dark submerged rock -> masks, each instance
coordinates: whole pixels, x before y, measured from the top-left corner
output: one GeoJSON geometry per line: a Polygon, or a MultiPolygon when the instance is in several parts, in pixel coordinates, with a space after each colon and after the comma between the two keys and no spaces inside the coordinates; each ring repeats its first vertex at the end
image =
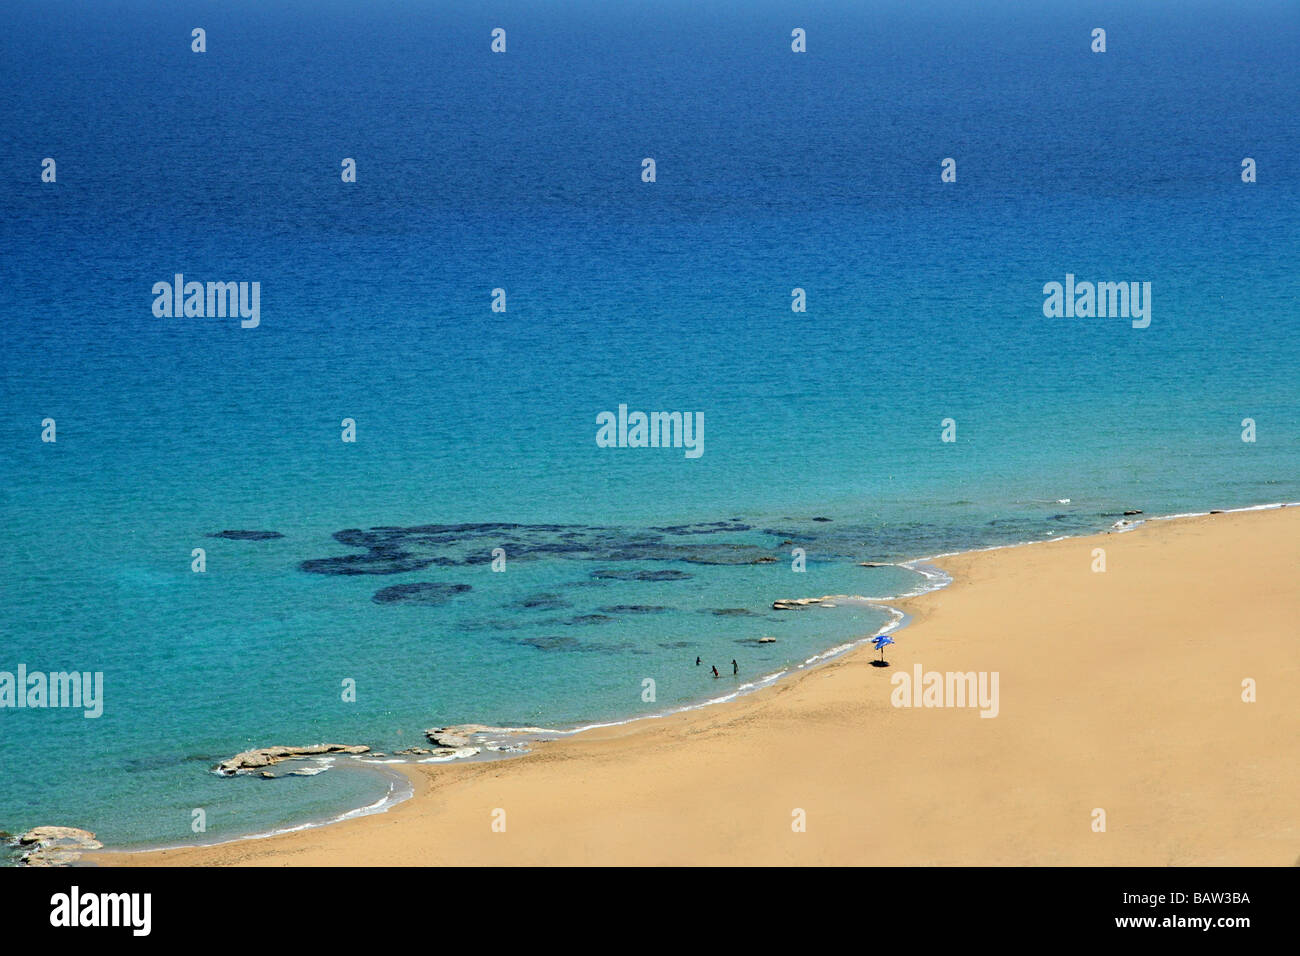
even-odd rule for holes
{"type": "Polygon", "coordinates": [[[554,651],[575,650],[579,648],[580,643],[576,638],[561,636],[549,636],[521,640],[521,644],[545,651],[554,651]]]}
{"type": "Polygon", "coordinates": [[[604,569],[591,572],[591,577],[600,580],[647,581],[677,581],[689,579],[694,576],[688,573],[672,569],[654,570],[604,569]]]}
{"type": "Polygon", "coordinates": [[[307,560],[300,563],[299,569],[308,573],[348,576],[357,575],[390,575],[422,570],[441,562],[435,558],[418,558],[406,553],[392,555],[373,553],[365,555],[357,555],[307,560]]]}
{"type": "Polygon", "coordinates": [[[572,607],[571,603],[552,593],[539,593],[521,599],[512,603],[509,607],[531,610],[558,610],[572,607]]]}
{"type": "Polygon", "coordinates": [[[427,582],[418,582],[396,585],[378,590],[372,597],[373,603],[386,604],[412,604],[424,606],[441,606],[456,596],[472,590],[471,585],[427,582]]]}

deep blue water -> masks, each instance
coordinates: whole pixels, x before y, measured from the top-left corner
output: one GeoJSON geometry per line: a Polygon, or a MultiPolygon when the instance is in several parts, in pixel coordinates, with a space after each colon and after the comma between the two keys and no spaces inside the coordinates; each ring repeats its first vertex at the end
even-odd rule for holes
{"type": "Polygon", "coordinates": [[[192,808],[206,808],[209,839],[288,823],[373,801],[384,785],[364,774],[221,780],[206,771],[234,751],[273,743],[365,742],[386,750],[422,743],[422,728],[461,721],[559,727],[667,710],[804,660],[886,620],[870,608],[771,612],[777,597],[899,594],[917,579],[861,563],[1108,528],[1125,508],[1152,515],[1300,499],[1300,367],[1295,285],[1300,250],[1300,13],[1294,4],[499,4],[468,11],[450,3],[0,4],[0,669],[104,671],[105,713],[0,709],[0,830],[69,823],[94,829],[108,843],[176,842],[190,835],[192,808]],[[200,281],[261,282],[261,326],[244,330],[236,318],[156,318],[153,284],[179,273],[200,281]],[[705,452],[596,447],[596,415],[624,403],[634,410],[702,412],[705,452]],[[1045,318],[1043,283],[1090,279],[1152,283],[1151,326],[1120,318],[1045,318]],[[383,588],[422,583],[470,586],[438,604],[375,601],[383,588]],[[379,544],[379,561],[302,563],[364,553],[346,542],[379,544]],[[599,573],[677,570],[678,580],[618,580],[599,573]],[[229,528],[276,531],[266,542],[206,537],[229,528]],[[808,53],[790,52],[790,29],[808,31],[808,53]],[[490,30],[507,29],[507,53],[489,51],[490,30]],[[190,52],[190,29],[207,30],[207,53],[190,52]],[[1090,30],[1107,29],[1107,53],[1090,52],[1090,30]],[[957,182],[940,183],[940,160],[957,159],[957,182]],[[357,159],[358,182],[340,181],[340,160],[357,159]],[[486,564],[493,546],[507,549],[507,572],[486,564]],[[207,549],[207,572],[190,572],[192,548],[207,549]],[[57,160],[57,182],[41,183],[41,159],[57,160]],[[1241,159],[1258,162],[1258,182],[1241,182],[1241,159]],[[791,312],[791,289],[806,290],[807,313],[791,312]],[[792,574],[790,548],[801,546],[807,573],[792,574]],[[57,443],[41,442],[42,419],[56,420],[57,443]],[[343,703],[339,682],[357,681],[356,703],[343,703]],[[940,441],[941,422],[957,421],[957,442],[940,441]],[[657,160],[657,182],[641,181],[645,157],[657,160]],[[1241,441],[1243,418],[1256,421],[1257,441],[1241,441]],[[644,678],[657,681],[657,702],[642,700],[644,678]],[[357,441],[344,443],[341,422],[354,419],[357,441]],[[523,528],[428,528],[506,522],[523,528]]]}

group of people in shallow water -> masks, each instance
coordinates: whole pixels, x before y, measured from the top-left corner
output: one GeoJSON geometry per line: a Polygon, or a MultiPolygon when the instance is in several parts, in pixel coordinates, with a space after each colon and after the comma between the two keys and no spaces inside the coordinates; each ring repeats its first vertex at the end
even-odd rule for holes
{"type": "MultiPolygon", "coordinates": [[[[738,663],[734,658],[731,662],[733,669],[733,676],[738,676],[738,663]]],[[[721,677],[715,665],[711,667],[712,675],[715,679],[721,677]]],[[[696,663],[695,661],[696,666],[700,666],[702,662],[701,657],[697,656],[696,663]]]]}

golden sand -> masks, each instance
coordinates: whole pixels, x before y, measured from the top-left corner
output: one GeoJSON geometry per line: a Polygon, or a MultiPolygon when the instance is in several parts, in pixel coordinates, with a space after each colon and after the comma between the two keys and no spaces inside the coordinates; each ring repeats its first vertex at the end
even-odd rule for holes
{"type": "Polygon", "coordinates": [[[268,839],[139,854],[90,854],[97,863],[118,865],[577,864],[871,864],[1295,865],[1300,847],[1300,507],[1150,522],[1134,531],[965,554],[937,561],[955,577],[950,588],[897,603],[915,617],[887,653],[891,668],[874,668],[869,646],[731,703],[586,733],[539,745],[531,755],[500,762],[406,766],[416,795],[389,812],[268,839]],[[892,676],[920,664],[925,671],[998,673],[998,715],[988,719],[970,707],[907,708],[891,706],[892,676]],[[1105,549],[1106,571],[1093,572],[1095,548],[1105,549]],[[1254,681],[1256,701],[1243,701],[1243,681],[1254,681]],[[505,832],[492,830],[495,810],[504,810],[505,832]],[[804,812],[806,831],[796,832],[797,811],[804,812]]]}

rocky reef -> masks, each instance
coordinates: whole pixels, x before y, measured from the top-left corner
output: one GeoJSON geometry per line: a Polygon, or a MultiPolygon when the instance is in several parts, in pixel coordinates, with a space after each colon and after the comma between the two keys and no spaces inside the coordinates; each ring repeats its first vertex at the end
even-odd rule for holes
{"type": "Polygon", "coordinates": [[[775,562],[771,546],[749,525],[732,520],[653,528],[618,528],[601,526],[503,523],[440,524],[405,527],[381,526],[368,529],[343,529],[332,536],[337,543],[365,553],[309,559],[300,563],[300,570],[308,573],[338,575],[395,574],[435,567],[466,567],[491,563],[493,549],[503,548],[508,560],[533,560],[546,557],[599,562],[681,562],[714,565],[739,565],[775,562]],[[746,540],[699,540],[704,537],[745,535],[746,540]]]}

